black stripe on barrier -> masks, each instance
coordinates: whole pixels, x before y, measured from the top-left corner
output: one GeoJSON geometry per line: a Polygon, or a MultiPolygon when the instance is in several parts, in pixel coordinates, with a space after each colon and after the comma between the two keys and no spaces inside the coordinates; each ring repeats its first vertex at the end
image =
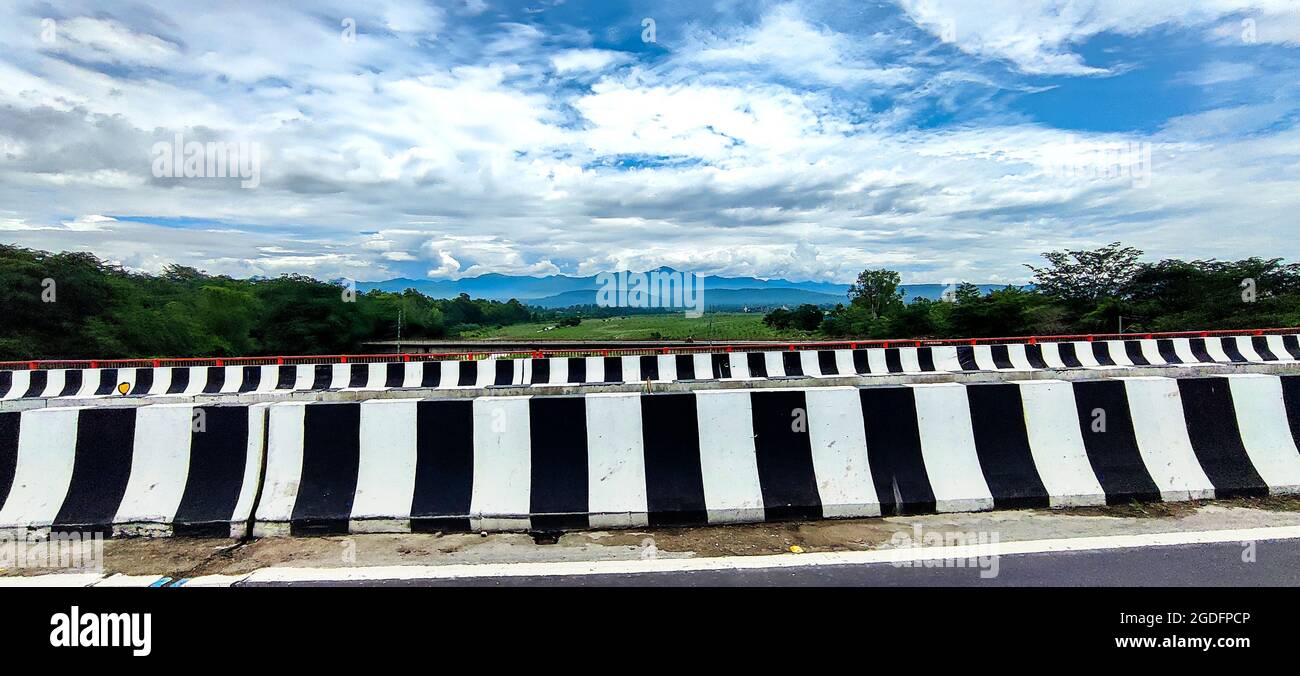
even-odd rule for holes
{"type": "Polygon", "coordinates": [[[766,520],[820,519],[823,515],[812,458],[810,437],[807,426],[809,412],[804,391],[780,391],[760,392],[750,392],[756,461],[766,520]]]}
{"type": "Polygon", "coordinates": [[[473,386],[477,383],[478,373],[478,362],[474,360],[462,360],[454,362],[458,370],[457,387],[473,386]]]}
{"type": "Polygon", "coordinates": [[[921,347],[916,349],[918,361],[921,371],[926,372],[935,372],[936,368],[934,363],[932,347],[921,347]]]}
{"type": "Polygon", "coordinates": [[[852,356],[855,373],[860,375],[865,374],[871,374],[868,352],[866,349],[853,349],[852,356]]]}
{"type": "Polygon", "coordinates": [[[586,382],[586,362],[585,358],[579,357],[572,357],[567,359],[567,378],[566,382],[572,384],[581,384],[586,382]]]}
{"type": "Polygon", "coordinates": [[[131,471],[136,422],[136,408],[89,408],[78,411],[78,417],[73,470],[66,495],[52,526],[53,531],[89,531],[110,532],[114,517],[123,500],[131,471]]]}
{"type": "Polygon", "coordinates": [[[349,370],[348,388],[357,389],[362,389],[368,387],[369,373],[369,364],[363,363],[351,363],[349,370]]]}
{"type": "Polygon", "coordinates": [[[963,370],[967,371],[980,370],[975,360],[973,347],[969,346],[957,346],[956,349],[959,366],[963,370]]]}
{"type": "Polygon", "coordinates": [[[1284,347],[1290,355],[1292,359],[1300,360],[1300,337],[1293,335],[1283,336],[1283,345],[1284,347]]]}
{"type": "Polygon", "coordinates": [[[904,371],[901,360],[900,350],[897,348],[885,348],[885,358],[887,369],[889,373],[903,373],[904,371]]]}
{"type": "Polygon", "coordinates": [[[1025,353],[1027,361],[1035,368],[1039,368],[1044,369],[1049,368],[1042,354],[1042,346],[1038,344],[1025,345],[1025,353]]]}
{"type": "Polygon", "coordinates": [[[606,357],[603,359],[604,373],[603,383],[623,383],[622,361],[622,357],[606,357]]]}
{"type": "Polygon", "coordinates": [[[277,381],[274,389],[279,390],[291,390],[295,388],[297,377],[297,367],[294,365],[277,365],[277,381]]]}
{"type": "Polygon", "coordinates": [[[411,510],[411,527],[414,532],[469,531],[474,468],[473,457],[473,400],[461,400],[426,400],[417,403],[417,454],[414,489],[411,510]]]}
{"type": "MultiPolygon", "coordinates": [[[[93,394],[97,396],[103,396],[112,394],[117,391],[119,369],[113,368],[101,369],[99,373],[99,380],[93,394]]],[[[147,369],[137,369],[138,371],[147,369]]]]}
{"type": "Polygon", "coordinates": [[[647,495],[648,522],[652,526],[698,525],[707,523],[707,510],[704,493],[698,430],[698,417],[695,393],[650,394],[641,398],[641,408],[647,495]]]}
{"type": "Polygon", "coordinates": [[[1156,501],[1161,499],[1160,492],[1146,468],[1137,445],[1124,383],[1118,380],[1102,381],[1077,381],[1072,383],[1081,435],[1090,464],[1106,496],[1107,504],[1123,504],[1133,500],[1156,501]]]}
{"type": "Polygon", "coordinates": [[[1236,338],[1228,337],[1222,337],[1218,339],[1221,349],[1231,362],[1236,363],[1244,363],[1249,361],[1239,349],[1236,338]]]}
{"type": "Polygon", "coordinates": [[[797,351],[785,351],[781,353],[784,375],[788,377],[792,377],[805,376],[800,355],[797,351]]]}
{"type": "Polygon", "coordinates": [[[241,380],[240,385],[237,391],[241,393],[245,393],[253,391],[260,387],[263,369],[261,366],[243,366],[241,370],[241,380]]]}
{"type": "Polygon", "coordinates": [[[5,370],[6,371],[0,371],[0,398],[6,397],[12,386],[12,382],[13,372],[5,370]]]}
{"type": "Polygon", "coordinates": [[[1124,340],[1125,353],[1128,359],[1132,364],[1140,366],[1149,366],[1150,362],[1143,352],[1141,342],[1136,340],[1124,340]]]}
{"type": "Polygon", "coordinates": [[[1009,348],[1007,345],[994,345],[990,347],[991,357],[997,369],[1010,369],[1014,367],[1010,359],[1009,348]]]}
{"type": "Polygon", "coordinates": [[[332,365],[323,364],[313,366],[313,381],[311,387],[311,391],[320,391],[329,389],[332,383],[333,372],[332,365]]]}
{"type": "Polygon", "coordinates": [[[1183,360],[1177,354],[1174,343],[1171,339],[1157,339],[1157,350],[1162,360],[1167,364],[1182,364],[1183,360]]]}
{"type": "Polygon", "coordinates": [[[764,378],[768,377],[764,352],[750,352],[746,354],[746,361],[750,378],[764,378]]]}
{"type": "Polygon", "coordinates": [[[966,391],[968,397],[974,441],[982,472],[994,500],[994,507],[1014,509],[1050,506],[1049,496],[1036,468],[1028,439],[1020,387],[1014,384],[980,384],[967,386],[966,391]]]}
{"type": "Polygon", "coordinates": [[[291,534],[330,533],[347,532],[358,479],[360,447],[360,403],[314,403],[304,407],[304,421],[301,478],[291,518],[291,534]]]}
{"type": "Polygon", "coordinates": [[[1216,361],[1209,355],[1204,338],[1191,338],[1189,342],[1190,351],[1199,363],[1213,363],[1216,361]]]}
{"type": "Polygon", "coordinates": [[[1264,496],[1268,494],[1268,487],[1253,466],[1242,441],[1228,380],[1224,378],[1207,377],[1178,379],[1177,383],[1190,442],[1200,465],[1215,488],[1215,499],[1264,496]]]}
{"type": "Polygon", "coordinates": [[[585,398],[578,397],[535,397],[529,399],[531,455],[530,518],[532,530],[543,531],[588,528],[588,457],[585,398]]]}
{"type": "Polygon", "coordinates": [[[1092,349],[1092,354],[1094,359],[1099,365],[1106,366],[1115,366],[1117,365],[1110,352],[1110,344],[1105,341],[1095,341],[1091,343],[1092,349]]]}
{"type": "Polygon", "coordinates": [[[1280,377],[1283,400],[1288,422],[1293,440],[1297,447],[1300,448],[1300,375],[1286,375],[1280,377]]]}
{"type": "Polygon", "coordinates": [[[202,393],[207,394],[214,394],[219,393],[224,386],[225,382],[226,369],[224,367],[210,366],[205,368],[205,384],[202,389],[202,393]]]}
{"type": "Polygon", "coordinates": [[[935,512],[936,501],[924,463],[921,448],[914,394],[911,387],[868,387],[859,390],[864,422],[869,464],[874,485],[883,516],[935,512]]]}
{"type": "Polygon", "coordinates": [[[641,381],[654,380],[658,380],[659,376],[658,359],[654,356],[640,356],[640,377],[641,381]]]}
{"type": "Polygon", "coordinates": [[[1063,364],[1068,367],[1077,368],[1082,367],[1082,364],[1078,357],[1075,345],[1069,342],[1056,343],[1058,350],[1058,354],[1063,364]]]}
{"type": "Polygon", "coordinates": [[[134,383],[130,391],[130,395],[147,395],[153,386],[156,369],[152,368],[136,368],[134,383]]]}
{"type": "Polygon", "coordinates": [[[831,350],[817,350],[818,366],[821,375],[839,375],[839,370],[836,361],[836,356],[835,351],[831,350]]]}
{"type": "Polygon", "coordinates": [[[21,423],[21,412],[14,411],[10,412],[0,412],[0,509],[4,506],[16,475],[18,445],[21,423]]]}
{"type": "Polygon", "coordinates": [[[440,385],[442,368],[441,362],[433,361],[423,362],[421,373],[421,387],[426,388],[435,388],[440,385]]]}
{"type": "Polygon", "coordinates": [[[1251,342],[1252,348],[1261,359],[1265,361],[1279,361],[1278,357],[1272,350],[1268,344],[1266,336],[1251,336],[1251,342]]]}
{"type": "Polygon", "coordinates": [[[550,360],[545,358],[536,358],[530,360],[531,366],[531,371],[530,384],[544,384],[549,382],[550,374],[550,360]]]}
{"type": "Polygon", "coordinates": [[[42,396],[48,384],[48,371],[44,370],[31,370],[29,378],[30,378],[28,387],[22,398],[30,398],[42,396]]]}
{"type": "Polygon", "coordinates": [[[62,389],[56,396],[63,397],[69,397],[77,394],[81,387],[83,379],[83,371],[80,369],[64,369],[64,383],[62,389]]]}
{"type": "Polygon", "coordinates": [[[182,393],[189,387],[191,373],[189,367],[172,367],[168,369],[170,378],[165,394],[177,394],[182,393]]]}
{"type": "Polygon", "coordinates": [[[682,381],[697,380],[694,365],[694,356],[691,354],[679,354],[675,356],[676,380],[682,381]]]}
{"type": "Polygon", "coordinates": [[[712,376],[716,379],[726,379],[731,378],[730,354],[726,353],[713,353],[711,357],[712,376]]]}
{"type": "Polygon", "coordinates": [[[385,368],[385,374],[384,387],[389,388],[401,388],[404,386],[407,364],[402,362],[393,362],[387,364],[385,368]]]}
{"type": "Polygon", "coordinates": [[[495,364],[494,385],[501,386],[508,386],[513,384],[514,380],[514,376],[515,360],[507,359],[495,359],[495,364]]]}
{"type": "Polygon", "coordinates": [[[244,406],[196,407],[190,442],[189,468],[183,493],[174,521],[173,529],[176,535],[230,536],[230,526],[243,484],[247,458],[249,431],[249,408],[244,406]]]}

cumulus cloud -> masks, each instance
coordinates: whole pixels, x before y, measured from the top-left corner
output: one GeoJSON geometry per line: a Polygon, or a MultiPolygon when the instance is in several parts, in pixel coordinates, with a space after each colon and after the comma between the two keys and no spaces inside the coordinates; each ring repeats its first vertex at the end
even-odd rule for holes
{"type": "Polygon", "coordinates": [[[1300,67],[1284,2],[1095,0],[1039,3],[901,0],[895,5],[772,2],[756,6],[663,4],[655,44],[640,43],[642,14],[632,11],[584,24],[567,6],[524,11],[490,3],[322,0],[308,8],[281,2],[263,6],[61,3],[56,16],[44,2],[18,2],[0,32],[0,230],[4,241],[42,248],[88,250],[134,269],[157,270],[170,261],[239,276],[300,272],[324,278],[380,279],[397,276],[457,279],[491,272],[531,275],[672,267],[703,273],[847,281],[868,265],[899,268],[907,281],[1020,281],[1040,251],[1123,239],[1158,256],[1243,256],[1285,252],[1300,199],[1287,172],[1300,164],[1300,94],[1292,84],[1300,67]],[[1139,124],[1055,123],[1031,104],[1044,91],[1064,98],[1054,109],[1100,110],[1106,98],[1069,89],[1071,82],[1103,83],[1139,71],[1171,34],[1193,43],[1202,57],[1166,79],[1196,92],[1149,110],[1139,124]],[[260,149],[260,187],[203,177],[179,180],[152,175],[150,148],[179,134],[200,142],[244,142],[260,149]],[[1096,63],[1085,46],[1100,35],[1125,44],[1123,62],[1096,63]],[[41,18],[54,19],[54,41],[43,40],[41,18]],[[1240,40],[1245,19],[1254,19],[1254,42],[1240,40]]]}

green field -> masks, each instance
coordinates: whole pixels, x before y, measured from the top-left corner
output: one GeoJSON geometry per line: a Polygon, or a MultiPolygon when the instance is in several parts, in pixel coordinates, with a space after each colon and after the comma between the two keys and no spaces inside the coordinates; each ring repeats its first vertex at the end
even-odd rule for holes
{"type": "Polygon", "coordinates": [[[460,338],[548,340],[682,340],[690,338],[696,341],[719,340],[808,339],[810,334],[795,330],[778,331],[764,325],[761,313],[708,313],[698,318],[687,318],[681,314],[645,315],[584,319],[578,327],[558,327],[554,321],[511,325],[502,327],[487,328],[461,334],[460,338]]]}

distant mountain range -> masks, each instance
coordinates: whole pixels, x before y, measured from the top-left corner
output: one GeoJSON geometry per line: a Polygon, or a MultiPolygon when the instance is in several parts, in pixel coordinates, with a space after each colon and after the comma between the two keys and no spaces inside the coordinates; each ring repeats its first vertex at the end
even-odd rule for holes
{"type": "MultiPolygon", "coordinates": [[[[357,283],[357,289],[364,292],[373,289],[395,292],[414,289],[434,298],[452,298],[464,292],[472,297],[504,301],[512,298],[529,305],[547,308],[557,308],[595,304],[597,291],[601,286],[594,275],[579,277],[556,275],[537,277],[490,273],[481,276],[456,280],[436,280],[403,278],[357,283]]],[[[750,277],[724,277],[711,275],[704,278],[704,296],[706,309],[726,309],[747,307],[754,309],[805,304],[828,306],[846,302],[849,285],[824,282],[796,282],[783,279],[766,280],[750,277]]],[[[938,300],[946,288],[943,284],[902,284],[905,300],[909,302],[918,297],[938,300]]],[[[979,288],[985,293],[1004,285],[980,284],[979,288]]],[[[671,268],[660,268],[661,272],[672,272],[671,268]]]]}

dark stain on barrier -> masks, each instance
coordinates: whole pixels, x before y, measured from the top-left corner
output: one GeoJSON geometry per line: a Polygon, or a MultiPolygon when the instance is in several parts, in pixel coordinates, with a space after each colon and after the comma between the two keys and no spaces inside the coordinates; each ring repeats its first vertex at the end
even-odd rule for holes
{"type": "Polygon", "coordinates": [[[292,534],[332,532],[347,532],[356,488],[359,465],[360,403],[313,403],[304,407],[303,454],[301,480],[292,515],[291,530],[292,534]]]}

